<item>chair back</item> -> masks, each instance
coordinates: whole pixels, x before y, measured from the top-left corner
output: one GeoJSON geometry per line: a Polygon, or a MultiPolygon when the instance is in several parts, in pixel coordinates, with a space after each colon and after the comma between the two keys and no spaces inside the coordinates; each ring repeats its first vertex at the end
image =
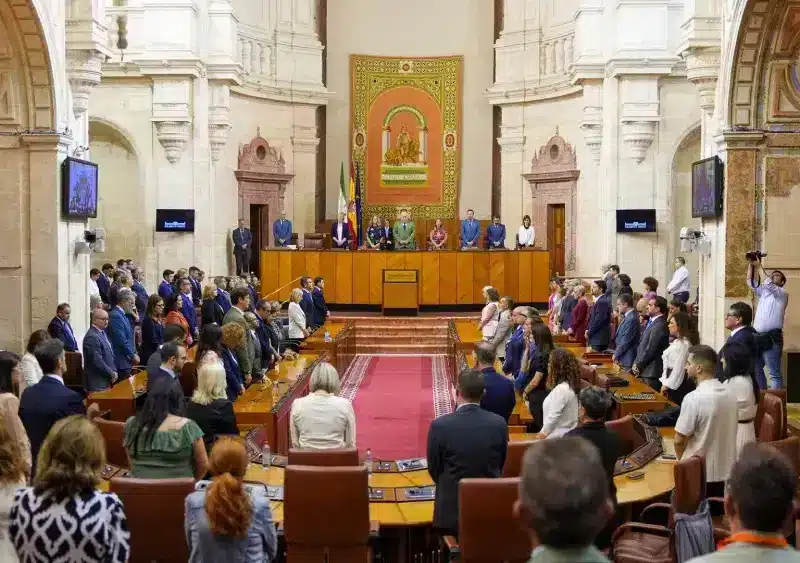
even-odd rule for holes
{"type": "Polygon", "coordinates": [[[123,422],[113,421],[95,417],[93,421],[100,431],[104,438],[106,449],[106,458],[108,463],[123,468],[129,468],[129,459],[124,444],[124,431],[125,425],[123,422]]]}
{"type": "Polygon", "coordinates": [[[65,357],[67,368],[66,372],[63,375],[64,384],[70,387],[80,387],[87,388],[86,382],[84,380],[82,364],[82,354],[79,352],[73,352],[65,351],[65,357]]]}
{"type": "Polygon", "coordinates": [[[772,441],[769,445],[773,447],[788,457],[792,463],[796,472],[800,473],[800,438],[797,436],[791,436],[791,437],[776,441],[772,441]]]}
{"type": "Polygon", "coordinates": [[[184,528],[185,516],[185,499],[194,489],[195,482],[192,478],[162,479],[120,478],[112,478],[110,485],[110,492],[117,494],[124,506],[131,537],[131,554],[130,563],[186,563],[189,557],[184,528]]]}
{"type": "Polygon", "coordinates": [[[580,369],[580,377],[582,381],[586,381],[591,385],[596,385],[598,377],[596,368],[589,364],[581,364],[580,369]]]}
{"type": "Polygon", "coordinates": [[[328,235],[320,233],[305,233],[304,238],[303,244],[304,248],[309,249],[323,249],[330,248],[330,244],[328,240],[328,235]]]}
{"type": "Polygon", "coordinates": [[[536,442],[536,440],[530,440],[526,441],[509,441],[507,447],[507,452],[504,466],[502,476],[508,478],[519,477],[521,473],[522,464],[525,453],[530,446],[536,442]]]}
{"type": "Polygon", "coordinates": [[[530,537],[515,520],[513,514],[513,506],[519,495],[519,477],[494,479],[474,478],[461,479],[459,486],[459,529],[460,561],[464,563],[493,563],[499,561],[514,563],[524,563],[529,560],[532,548],[530,537]]]}
{"type": "Polygon", "coordinates": [[[765,412],[762,417],[758,435],[758,440],[761,442],[776,442],[779,438],[779,430],[774,418],[769,412],[765,412]]]}
{"type": "Polygon", "coordinates": [[[317,450],[309,449],[291,448],[288,453],[288,465],[323,466],[331,467],[340,466],[359,466],[358,449],[352,448],[317,450]]]}
{"type": "Polygon", "coordinates": [[[705,462],[703,457],[694,455],[677,462],[674,467],[674,476],[675,486],[672,498],[672,513],[695,514],[701,503],[706,497],[706,485],[705,462]]]}
{"type": "Polygon", "coordinates": [[[787,416],[786,411],[786,395],[785,390],[769,390],[764,393],[763,400],[763,404],[764,412],[770,414],[774,420],[777,428],[777,439],[782,439],[786,437],[787,416]]]}
{"type": "Polygon", "coordinates": [[[638,446],[638,437],[635,429],[633,416],[629,414],[622,418],[606,421],[605,425],[607,429],[615,431],[621,440],[622,446],[621,456],[626,456],[633,452],[638,446]]]}
{"type": "Polygon", "coordinates": [[[317,467],[297,465],[288,465],[285,471],[284,488],[284,534],[287,551],[287,560],[296,563],[351,563],[355,561],[368,561],[370,529],[367,467],[362,466],[354,467],[317,467]]]}

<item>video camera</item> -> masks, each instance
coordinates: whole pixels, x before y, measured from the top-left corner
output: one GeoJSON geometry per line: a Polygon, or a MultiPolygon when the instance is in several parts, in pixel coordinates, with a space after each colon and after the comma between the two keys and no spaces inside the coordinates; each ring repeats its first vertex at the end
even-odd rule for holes
{"type": "Polygon", "coordinates": [[[746,253],[746,259],[749,261],[760,261],[767,256],[767,253],[763,253],[759,251],[751,251],[746,253]]]}

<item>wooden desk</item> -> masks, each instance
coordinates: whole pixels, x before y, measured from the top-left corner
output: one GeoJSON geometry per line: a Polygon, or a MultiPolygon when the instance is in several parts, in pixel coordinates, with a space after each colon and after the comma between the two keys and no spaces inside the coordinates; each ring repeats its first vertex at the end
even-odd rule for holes
{"type": "Polygon", "coordinates": [[[483,337],[482,333],[478,328],[478,321],[472,320],[457,320],[453,321],[457,337],[456,348],[463,351],[469,355],[478,343],[483,342],[483,337]]]}
{"type": "Polygon", "coordinates": [[[397,310],[401,310],[407,313],[418,314],[420,298],[419,279],[419,270],[405,270],[383,269],[382,290],[382,311],[384,315],[388,315],[397,310]]]}
{"type": "Polygon", "coordinates": [[[307,339],[303,343],[303,349],[307,351],[327,352],[328,356],[327,361],[336,367],[341,378],[347,370],[355,357],[355,329],[353,321],[326,321],[324,325],[318,329],[307,339]],[[330,333],[331,341],[326,343],[324,336],[326,331],[330,333]]]}
{"type": "Polygon", "coordinates": [[[480,305],[484,303],[482,288],[487,285],[495,286],[501,295],[512,295],[520,303],[546,303],[549,297],[548,286],[550,278],[550,252],[540,250],[510,251],[394,251],[390,252],[368,251],[285,250],[272,249],[261,251],[261,295],[275,293],[274,299],[287,300],[293,285],[291,281],[302,275],[321,276],[326,279],[325,294],[327,302],[339,305],[382,305],[382,273],[384,269],[420,271],[419,298],[421,305],[480,305]]]}
{"type": "Polygon", "coordinates": [[[616,366],[597,367],[598,373],[604,373],[622,378],[629,382],[629,386],[619,387],[612,387],[608,390],[620,394],[631,394],[648,393],[653,395],[653,398],[649,400],[618,400],[618,416],[623,417],[629,414],[643,414],[653,412],[660,412],[671,406],[675,405],[660,393],[654,390],[640,379],[635,377],[629,373],[624,371],[620,371],[616,366]]]}
{"type": "Polygon", "coordinates": [[[146,371],[142,371],[127,379],[119,382],[108,390],[89,394],[87,404],[97,403],[101,412],[110,410],[110,420],[124,422],[130,417],[136,415],[136,401],[138,397],[146,392],[148,376],[146,371]]]}

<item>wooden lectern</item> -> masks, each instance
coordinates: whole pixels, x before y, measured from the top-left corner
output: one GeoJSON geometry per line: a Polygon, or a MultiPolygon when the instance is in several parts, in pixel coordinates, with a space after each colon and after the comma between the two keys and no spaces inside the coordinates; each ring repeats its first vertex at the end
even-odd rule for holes
{"type": "Polygon", "coordinates": [[[419,310],[419,270],[400,270],[384,269],[383,274],[383,288],[382,309],[383,315],[394,314],[416,316],[419,310]]]}

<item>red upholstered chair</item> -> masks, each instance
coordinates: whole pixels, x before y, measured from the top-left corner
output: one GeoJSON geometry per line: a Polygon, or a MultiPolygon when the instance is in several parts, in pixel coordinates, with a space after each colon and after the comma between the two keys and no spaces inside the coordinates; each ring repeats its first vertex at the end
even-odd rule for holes
{"type": "Polygon", "coordinates": [[[323,466],[331,467],[342,466],[359,466],[358,449],[352,448],[317,450],[309,449],[291,448],[288,453],[288,465],[323,466]]]}
{"type": "Polygon", "coordinates": [[[131,536],[131,554],[130,563],[186,563],[189,557],[184,528],[185,514],[184,504],[186,496],[195,490],[193,478],[158,479],[113,478],[110,483],[110,492],[117,494],[123,503],[131,536]]]}
{"type": "Polygon", "coordinates": [[[606,428],[615,431],[618,435],[623,445],[622,455],[626,456],[633,452],[639,445],[639,438],[634,426],[635,422],[633,416],[629,414],[622,418],[607,421],[605,424],[606,428]]]}
{"type": "Polygon", "coordinates": [[[67,370],[63,378],[65,385],[69,387],[86,387],[83,376],[82,361],[82,354],[79,352],[65,352],[65,358],[67,366],[67,370]]]}
{"type": "Polygon", "coordinates": [[[780,437],[778,425],[774,422],[776,421],[770,413],[765,412],[762,417],[758,435],[758,440],[761,442],[776,442],[780,437]]]}
{"type": "Polygon", "coordinates": [[[786,390],[769,390],[761,391],[759,395],[755,424],[755,432],[758,437],[760,430],[761,416],[769,410],[773,417],[780,433],[780,439],[786,438],[788,430],[786,402],[787,404],[787,399],[786,390]],[[776,398],[780,400],[782,409],[779,409],[775,400],[776,398]]]}
{"type": "Polygon", "coordinates": [[[481,479],[468,478],[460,480],[459,489],[459,540],[447,535],[443,540],[449,551],[451,562],[456,560],[462,563],[487,563],[500,561],[510,563],[526,563],[529,559],[532,548],[530,537],[522,529],[513,516],[513,506],[519,495],[519,478],[481,479]]]}
{"type": "Polygon", "coordinates": [[[100,431],[103,436],[106,447],[106,458],[108,463],[123,468],[129,468],[129,461],[127,452],[124,446],[124,430],[125,424],[122,422],[107,420],[96,416],[93,421],[100,431]]]}
{"type": "Polygon", "coordinates": [[[791,437],[776,441],[772,441],[769,445],[781,452],[791,460],[796,472],[800,469],[800,438],[797,436],[791,436],[791,437]]]}
{"type": "Polygon", "coordinates": [[[503,470],[502,476],[510,478],[513,477],[519,477],[521,473],[522,464],[524,456],[527,450],[537,440],[530,440],[526,441],[508,441],[506,458],[503,470]]]}
{"type": "Polygon", "coordinates": [[[587,363],[582,363],[580,367],[580,379],[587,382],[591,385],[597,385],[598,376],[596,368],[591,365],[587,363]]]}
{"type": "Polygon", "coordinates": [[[287,551],[287,560],[293,563],[342,563],[365,562],[371,560],[370,538],[371,528],[369,517],[368,480],[367,467],[317,467],[288,465],[285,471],[284,534],[287,551]]]}

